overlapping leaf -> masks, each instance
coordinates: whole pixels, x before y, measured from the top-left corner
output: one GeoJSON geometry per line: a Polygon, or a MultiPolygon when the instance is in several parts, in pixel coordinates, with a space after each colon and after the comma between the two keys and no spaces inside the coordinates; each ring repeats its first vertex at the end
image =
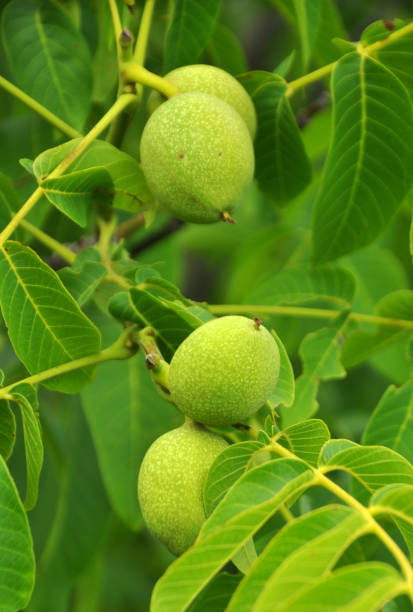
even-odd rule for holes
{"type": "Polygon", "coordinates": [[[368,491],[373,492],[389,484],[397,483],[413,485],[413,466],[403,457],[391,449],[379,446],[359,446],[352,442],[350,447],[343,450],[335,445],[333,440],[325,444],[320,457],[320,463],[331,470],[340,469],[349,473],[359,481],[368,491]],[[334,454],[328,452],[334,447],[334,454]]]}
{"type": "MultiPolygon", "coordinates": [[[[106,141],[95,140],[90,146],[70,167],[70,172],[95,168],[104,168],[110,175],[113,185],[106,188],[113,200],[113,207],[135,212],[152,202],[153,198],[149,191],[140,165],[134,158],[118,149],[106,141]]],[[[41,153],[34,161],[33,169],[37,179],[42,180],[79,145],[80,139],[75,139],[41,153]]],[[[99,195],[104,196],[102,189],[99,195]]]]}
{"type": "Polygon", "coordinates": [[[294,268],[287,268],[267,278],[250,294],[245,298],[248,303],[279,305],[277,304],[303,304],[322,299],[330,302],[342,308],[347,306],[353,297],[355,286],[354,278],[350,271],[337,267],[326,267],[317,269],[302,266],[294,268]]]}
{"type": "Polygon", "coordinates": [[[270,611],[287,608],[291,599],[295,598],[300,591],[321,576],[327,576],[346,548],[358,537],[367,531],[365,521],[359,513],[344,506],[335,505],[323,507],[296,519],[286,525],[269,543],[250,572],[242,581],[235,593],[227,612],[247,612],[251,610],[270,611]]]}
{"type": "Polygon", "coordinates": [[[207,609],[216,612],[225,612],[229,601],[234,591],[238,585],[241,579],[241,575],[237,574],[229,574],[225,572],[221,572],[215,577],[200,594],[187,610],[187,612],[205,612],[207,609]]]}
{"type": "Polygon", "coordinates": [[[300,347],[300,353],[303,363],[303,372],[296,382],[296,390],[294,402],[290,407],[283,409],[282,414],[284,427],[290,425],[313,415],[318,409],[317,395],[320,381],[341,378],[345,377],[346,373],[340,361],[340,354],[344,331],[348,324],[348,319],[345,315],[330,326],[309,334],[305,337],[300,347]]]}
{"type": "Polygon", "coordinates": [[[55,433],[60,433],[58,442],[62,460],[59,466],[58,493],[57,504],[53,514],[50,514],[51,527],[46,533],[47,539],[38,560],[36,583],[29,609],[33,612],[50,612],[66,606],[75,582],[93,562],[108,531],[109,522],[112,516],[103,485],[100,477],[93,445],[81,407],[76,397],[60,396],[59,409],[53,424],[55,433]]]}
{"type": "Polygon", "coordinates": [[[266,463],[253,469],[242,476],[224,498],[204,525],[195,545],[171,565],[155,587],[152,599],[152,612],[162,612],[166,609],[170,612],[179,612],[191,603],[200,591],[216,573],[233,555],[266,521],[291,494],[310,485],[313,478],[312,472],[301,461],[288,459],[278,459],[266,463]]]}
{"type": "Polygon", "coordinates": [[[350,335],[344,344],[342,350],[342,362],[345,368],[355,365],[371,356],[375,352],[400,340],[408,338],[413,335],[413,291],[407,289],[392,292],[381,299],[376,306],[376,314],[381,317],[393,319],[401,319],[401,325],[386,325],[384,320],[383,324],[378,326],[376,332],[371,332],[363,330],[359,330],[350,335]],[[407,325],[403,325],[402,321],[408,321],[407,325]]]}
{"type": "Polygon", "coordinates": [[[93,440],[95,445],[100,469],[107,493],[112,506],[118,515],[131,529],[137,530],[141,523],[136,489],[139,466],[145,451],[154,438],[182,422],[182,418],[174,406],[163,400],[156,390],[145,368],[141,354],[125,362],[112,362],[100,365],[94,384],[83,391],[82,396],[83,404],[93,440]]]}
{"type": "Polygon", "coordinates": [[[89,111],[92,85],[91,58],[85,41],[64,10],[57,5],[46,0],[40,3],[33,0],[14,0],[6,6],[3,17],[3,39],[12,71],[18,85],[26,92],[51,111],[74,127],[81,129],[89,111]]]}
{"type": "Polygon", "coordinates": [[[292,452],[301,459],[314,466],[317,466],[319,454],[322,447],[330,438],[330,434],[327,427],[323,421],[316,419],[309,419],[299,423],[289,426],[281,432],[276,440],[280,444],[292,452]]]}
{"type": "MultiPolygon", "coordinates": [[[[326,576],[316,580],[288,601],[287,605],[278,607],[278,612],[308,612],[319,609],[328,601],[330,608],[336,612],[365,612],[378,610],[387,602],[403,592],[405,588],[403,578],[392,566],[381,563],[366,562],[340,569],[326,576]]],[[[268,609],[257,607],[253,612],[262,612],[268,609]]]]}
{"type": "MultiPolygon", "coordinates": [[[[7,325],[10,339],[17,354],[32,375],[33,374],[96,352],[100,349],[100,334],[98,330],[79,308],[77,304],[64,287],[56,273],[43,262],[31,249],[11,240],[0,250],[0,302],[4,319],[7,325]]],[[[88,366],[43,382],[47,387],[65,392],[74,393],[90,381],[94,368],[88,366]]]]}
{"type": "Polygon", "coordinates": [[[409,485],[391,484],[377,491],[370,499],[370,504],[371,511],[375,514],[388,514],[392,516],[399,528],[405,540],[409,550],[411,559],[413,559],[413,486],[409,485]]]}
{"type": "Polygon", "coordinates": [[[334,114],[334,125],[333,136],[320,191],[315,207],[313,222],[313,258],[318,263],[327,262],[373,241],[386,227],[401,203],[410,186],[413,160],[413,117],[411,101],[404,86],[389,70],[365,55],[350,53],[340,60],[333,72],[332,83],[334,114]]]}
{"type": "Polygon", "coordinates": [[[276,406],[280,404],[287,407],[291,406],[294,400],[295,394],[295,385],[294,374],[288,354],[283,344],[273,329],[271,333],[276,341],[280,352],[280,368],[278,380],[275,389],[269,398],[268,398],[272,405],[276,406]]]}
{"type": "Polygon", "coordinates": [[[24,504],[26,510],[31,510],[35,505],[37,501],[40,474],[43,462],[44,451],[38,413],[38,402],[36,389],[27,383],[21,383],[13,388],[12,393],[14,399],[19,406],[22,418],[25,450],[26,458],[26,492],[24,504]]]}
{"type": "Polygon", "coordinates": [[[362,442],[366,445],[382,445],[390,448],[396,451],[413,463],[413,379],[405,383],[401,388],[397,388],[390,386],[385,392],[370,419],[363,436],[362,442]]]}
{"type": "Polygon", "coordinates": [[[99,201],[110,203],[113,195],[113,185],[111,177],[107,170],[102,167],[95,167],[68,173],[61,177],[46,179],[40,183],[46,197],[53,204],[62,212],[82,227],[86,227],[88,214],[93,203],[99,201]]]}
{"type": "Polygon", "coordinates": [[[6,462],[12,454],[16,437],[16,423],[14,414],[10,407],[8,400],[0,400],[0,454],[6,462]]]}
{"type": "Polygon", "coordinates": [[[102,279],[107,273],[107,268],[101,263],[93,261],[85,261],[78,264],[75,263],[72,268],[66,267],[58,271],[58,274],[63,283],[79,305],[82,306],[89,301],[102,279]]]}
{"type": "Polygon", "coordinates": [[[174,10],[172,20],[167,34],[164,57],[164,73],[180,66],[196,63],[208,43],[214,29],[221,5],[221,0],[210,0],[206,3],[202,0],[174,0],[174,10]]]}
{"type": "MultiPolygon", "coordinates": [[[[400,80],[404,84],[408,91],[413,101],[413,76],[410,67],[413,60],[413,32],[394,40],[389,44],[377,50],[376,55],[377,59],[390,69],[400,80]]],[[[395,29],[399,29],[400,24],[399,20],[393,20],[395,29]]]]}
{"type": "Polygon", "coordinates": [[[257,111],[257,132],[254,143],[256,168],[255,173],[259,186],[266,195],[278,204],[284,204],[303,190],[311,180],[311,168],[292,109],[286,95],[286,83],[281,77],[264,71],[257,71],[244,74],[239,79],[252,98],[257,111]]]}
{"type": "Polygon", "coordinates": [[[3,459],[0,455],[0,547],[1,551],[0,560],[0,599],[2,612],[16,612],[16,610],[24,609],[28,603],[33,588],[35,576],[35,564],[32,540],[28,521],[14,483],[3,459]]]}
{"type": "Polygon", "coordinates": [[[160,349],[165,359],[169,360],[180,344],[193,330],[202,324],[201,320],[180,303],[161,299],[142,289],[132,288],[129,293],[121,292],[113,296],[109,304],[109,309],[112,315],[121,320],[134,322],[143,327],[148,326],[153,329],[160,349]]]}
{"type": "Polygon", "coordinates": [[[264,444],[258,441],[246,441],[231,445],[226,449],[216,458],[209,471],[204,487],[204,503],[206,515],[209,516],[224,496],[227,491],[242,475],[248,468],[253,466],[253,458],[264,448],[264,444]]]}
{"type": "Polygon", "coordinates": [[[219,67],[233,75],[241,74],[247,70],[247,62],[244,50],[238,37],[232,32],[230,28],[225,25],[220,23],[216,23],[206,50],[208,54],[211,58],[214,65],[219,67]]]}

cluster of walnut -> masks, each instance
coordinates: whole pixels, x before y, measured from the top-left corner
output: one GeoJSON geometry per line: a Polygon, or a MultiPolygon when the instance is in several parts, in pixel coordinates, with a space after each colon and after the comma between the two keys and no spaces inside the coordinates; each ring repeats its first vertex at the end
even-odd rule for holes
{"type": "Polygon", "coordinates": [[[253,140],[256,128],[256,118],[254,106],[248,94],[238,81],[225,71],[215,67],[201,64],[182,67],[167,74],[165,79],[171,82],[181,93],[162,103],[161,94],[153,93],[148,105],[153,111],[143,131],[140,147],[142,167],[149,187],[160,204],[176,217],[185,221],[199,223],[209,223],[228,218],[234,206],[238,203],[254,175],[254,159],[253,140]]]}
{"type": "Polygon", "coordinates": [[[261,322],[241,316],[227,316],[209,321],[192,332],[177,349],[171,361],[169,372],[169,385],[173,402],[186,417],[186,421],[182,426],[163,435],[154,442],[147,452],[141,465],[138,481],[138,495],[143,517],[150,531],[175,554],[179,555],[193,544],[206,518],[203,499],[203,489],[209,469],[216,458],[227,446],[227,442],[220,436],[208,430],[205,426],[225,426],[244,421],[264,404],[274,389],[278,379],[280,363],[280,356],[277,343],[261,322]]]}

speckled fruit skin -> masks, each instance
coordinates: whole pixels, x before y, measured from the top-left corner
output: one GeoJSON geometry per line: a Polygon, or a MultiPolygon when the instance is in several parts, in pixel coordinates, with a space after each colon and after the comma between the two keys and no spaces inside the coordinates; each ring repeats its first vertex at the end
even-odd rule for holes
{"type": "Polygon", "coordinates": [[[207,430],[201,425],[192,422],[188,422],[180,427],[168,432],[157,439],[148,450],[141,464],[138,480],[138,496],[143,518],[150,531],[158,539],[175,555],[180,555],[193,544],[206,518],[203,502],[203,487],[209,469],[215,459],[228,445],[223,438],[207,430]]]}
{"type": "Polygon", "coordinates": [[[171,361],[169,373],[169,384],[173,399],[177,406],[183,413],[196,421],[210,425],[219,426],[228,425],[243,421],[261,407],[273,390],[278,380],[280,361],[279,349],[273,337],[263,325],[258,325],[251,319],[240,316],[226,316],[208,322],[191,333],[178,348],[171,361]]]}
{"type": "MultiPolygon", "coordinates": [[[[182,92],[201,92],[213,95],[225,101],[237,111],[247,124],[252,140],[256,132],[256,115],[255,108],[251,99],[247,92],[237,80],[227,72],[217,67],[204,64],[195,64],[178,68],[166,74],[164,78],[169,81],[174,85],[182,92]]],[[[165,100],[159,92],[153,91],[150,96],[148,102],[148,106],[151,113],[165,100]]]]}
{"type": "Polygon", "coordinates": [[[197,92],[177,94],[163,104],[151,115],[143,131],[140,148],[142,167],[149,187],[157,199],[176,217],[185,221],[200,223],[211,223],[219,220],[222,212],[231,210],[239,200],[252,179],[254,170],[254,153],[251,139],[245,123],[237,112],[225,102],[211,95],[197,92]]]}

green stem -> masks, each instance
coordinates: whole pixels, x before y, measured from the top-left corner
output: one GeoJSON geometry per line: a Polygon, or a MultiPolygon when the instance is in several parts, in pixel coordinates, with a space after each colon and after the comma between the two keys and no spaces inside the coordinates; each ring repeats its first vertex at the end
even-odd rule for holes
{"type": "Polygon", "coordinates": [[[122,50],[120,42],[122,27],[117,6],[116,4],[116,0],[109,0],[109,3],[114,31],[116,46],[118,64],[119,67],[122,61],[122,50]]]}
{"type": "Polygon", "coordinates": [[[148,40],[152,19],[155,2],[155,0],[146,0],[141,19],[137,39],[133,57],[134,62],[140,65],[144,65],[148,40]]]}
{"type": "MultiPolygon", "coordinates": [[[[340,60],[338,60],[294,80],[288,83],[286,95],[288,97],[292,96],[296,91],[316,81],[329,75],[333,70],[340,60]]],[[[365,47],[359,46],[358,48],[359,52],[367,55],[371,55],[373,54],[397,40],[413,32],[413,22],[391,33],[385,38],[365,47]]]]}
{"type": "Polygon", "coordinates": [[[73,128],[50,111],[31,97],[0,75],[0,86],[27,106],[33,110],[47,121],[53,125],[69,138],[73,139],[82,136],[82,134],[73,128]]]}
{"type": "Polygon", "coordinates": [[[125,63],[122,67],[123,71],[122,75],[124,80],[127,82],[133,82],[142,84],[157,90],[169,98],[180,93],[176,87],[165,79],[149,71],[137,63],[132,62],[130,63],[125,63]]]}
{"type": "Polygon", "coordinates": [[[133,330],[129,329],[123,332],[113,345],[97,353],[53,367],[37,374],[32,375],[0,389],[0,399],[7,397],[15,386],[25,382],[33,385],[77,369],[81,369],[88,366],[111,360],[121,360],[130,358],[136,353],[136,345],[129,339],[133,330]]]}
{"type": "MultiPolygon", "coordinates": [[[[308,464],[308,468],[313,471],[315,478],[313,485],[319,485],[328,490],[350,507],[360,513],[368,526],[371,533],[373,533],[378,537],[393,556],[397,562],[405,578],[408,589],[409,596],[413,601],[413,569],[409,561],[403,552],[396,543],[373,517],[368,509],[341,487],[325,476],[323,472],[318,469],[313,467],[308,464]]],[[[296,455],[277,443],[273,441],[269,448],[276,450],[281,456],[297,459],[296,455]]]]}
{"type": "MultiPolygon", "coordinates": [[[[108,111],[60,164],[49,174],[47,178],[55,178],[61,176],[65,171],[90,145],[108,126],[118,114],[122,112],[126,107],[137,99],[136,95],[132,94],[122,94],[116,101],[108,111]]],[[[22,220],[30,211],[43,195],[44,191],[40,185],[17,212],[9,223],[0,234],[0,249],[14,231],[22,220]]]]}
{"type": "MultiPolygon", "coordinates": [[[[341,312],[337,310],[314,308],[287,306],[255,305],[231,304],[224,304],[222,305],[209,305],[209,309],[212,314],[231,314],[235,313],[242,314],[262,314],[311,318],[324,319],[333,319],[341,312]]],[[[360,322],[369,323],[382,326],[406,329],[413,329],[413,321],[383,317],[376,315],[370,315],[358,313],[349,313],[349,319],[360,322]]]]}
{"type": "Polygon", "coordinates": [[[76,254],[65,246],[26,220],[24,219],[20,221],[20,226],[24,229],[28,231],[32,236],[41,242],[49,248],[54,252],[58,254],[66,261],[71,265],[73,264],[76,257],[76,254]]]}

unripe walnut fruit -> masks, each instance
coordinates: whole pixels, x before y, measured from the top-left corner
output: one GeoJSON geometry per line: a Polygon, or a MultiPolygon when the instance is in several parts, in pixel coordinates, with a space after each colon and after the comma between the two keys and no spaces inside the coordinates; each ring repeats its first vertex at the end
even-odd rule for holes
{"type": "Polygon", "coordinates": [[[196,421],[209,425],[220,426],[233,424],[244,420],[261,407],[274,389],[278,379],[280,363],[280,356],[278,346],[273,337],[260,322],[241,316],[225,316],[208,322],[195,330],[180,344],[171,361],[169,373],[169,384],[173,400],[183,413],[196,421]]]}
{"type": "Polygon", "coordinates": [[[176,95],[163,104],[151,115],[143,131],[140,148],[142,167],[149,187],[160,203],[179,219],[199,223],[211,223],[219,220],[222,213],[230,211],[239,200],[252,179],[254,170],[254,153],[251,139],[245,123],[237,112],[225,102],[207,93],[191,92],[176,95]]]}
{"type": "MultiPolygon", "coordinates": [[[[227,72],[217,67],[204,64],[195,64],[181,67],[173,70],[165,75],[164,78],[174,85],[182,92],[201,92],[213,95],[225,101],[237,111],[244,120],[249,130],[252,139],[254,138],[256,130],[256,112],[252,101],[247,92],[239,82],[227,72]]],[[[161,104],[164,99],[159,92],[153,91],[150,96],[148,102],[151,113],[161,104]]]]}
{"type": "Polygon", "coordinates": [[[150,446],[141,464],[138,480],[138,496],[143,518],[150,531],[158,539],[175,555],[180,555],[193,544],[206,518],[203,501],[203,488],[208,471],[214,460],[228,445],[223,438],[207,430],[201,425],[192,422],[188,422],[180,427],[168,432],[160,437],[150,446]]]}

